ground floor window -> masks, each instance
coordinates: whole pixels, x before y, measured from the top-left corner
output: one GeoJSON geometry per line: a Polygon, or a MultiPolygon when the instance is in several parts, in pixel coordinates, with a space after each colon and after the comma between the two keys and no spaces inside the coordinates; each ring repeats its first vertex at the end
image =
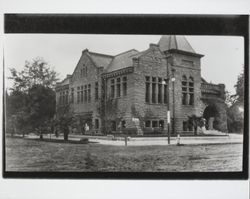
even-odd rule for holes
{"type": "Polygon", "coordinates": [[[152,125],[153,129],[154,127],[158,127],[158,121],[152,121],[152,125]]]}
{"type": "Polygon", "coordinates": [[[187,131],[188,129],[188,122],[187,121],[183,121],[183,131],[187,131]]]}
{"type": "Polygon", "coordinates": [[[99,119],[95,119],[95,129],[99,129],[99,119]]]}
{"type": "Polygon", "coordinates": [[[121,127],[124,128],[126,128],[126,121],[124,119],[121,123],[121,127]]]}
{"type": "Polygon", "coordinates": [[[111,121],[111,129],[112,131],[116,131],[116,121],[111,121]]]}
{"type": "Polygon", "coordinates": [[[151,122],[149,121],[151,120],[149,120],[145,122],[145,127],[150,127],[151,122]]]}
{"type": "Polygon", "coordinates": [[[163,129],[164,129],[164,120],[160,120],[159,123],[159,127],[163,129]]]}

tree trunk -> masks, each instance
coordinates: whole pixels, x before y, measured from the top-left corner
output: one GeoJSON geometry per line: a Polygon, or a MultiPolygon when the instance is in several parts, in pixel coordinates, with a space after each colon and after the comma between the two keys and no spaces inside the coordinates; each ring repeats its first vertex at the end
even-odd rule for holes
{"type": "Polygon", "coordinates": [[[68,127],[65,127],[64,132],[64,140],[67,141],[68,141],[68,137],[69,131],[68,127]]]}

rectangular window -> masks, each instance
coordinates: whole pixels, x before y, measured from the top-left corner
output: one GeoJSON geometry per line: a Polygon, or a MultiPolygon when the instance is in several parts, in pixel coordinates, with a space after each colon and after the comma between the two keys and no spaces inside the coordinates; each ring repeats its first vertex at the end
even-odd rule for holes
{"type": "Polygon", "coordinates": [[[95,100],[97,101],[99,98],[99,93],[98,95],[99,90],[99,86],[97,81],[95,84],[95,100]]]}
{"type": "Polygon", "coordinates": [[[60,92],[59,100],[59,104],[62,105],[62,92],[60,92]]]}
{"type": "Polygon", "coordinates": [[[122,120],[121,126],[122,128],[126,128],[126,121],[124,120],[122,120]]]}
{"type": "Polygon", "coordinates": [[[154,77],[152,77],[152,103],[156,103],[156,78],[154,77]]]}
{"type": "Polygon", "coordinates": [[[162,103],[162,80],[160,77],[158,80],[158,103],[162,103]]]}
{"type": "Polygon", "coordinates": [[[148,119],[145,123],[145,127],[150,127],[151,125],[150,119],[149,121],[148,119]]]}
{"type": "Polygon", "coordinates": [[[111,121],[111,129],[112,131],[116,131],[116,121],[111,121]]]}
{"type": "Polygon", "coordinates": [[[89,84],[88,87],[88,102],[92,101],[91,100],[91,84],[89,84]]]}
{"type": "Polygon", "coordinates": [[[65,104],[68,104],[69,93],[67,89],[65,97],[65,104]]]}
{"type": "Polygon", "coordinates": [[[164,104],[167,104],[168,102],[168,93],[167,86],[168,88],[167,84],[167,80],[165,78],[164,82],[165,80],[164,89],[164,104]]]}
{"type": "Polygon", "coordinates": [[[116,93],[118,98],[119,97],[121,96],[121,79],[119,78],[117,78],[116,83],[117,91],[116,93]]]}
{"type": "Polygon", "coordinates": [[[95,119],[95,129],[99,129],[99,119],[95,119]]]}
{"type": "Polygon", "coordinates": [[[80,87],[77,87],[77,103],[81,102],[80,101],[80,87]]]}
{"type": "Polygon", "coordinates": [[[115,90],[114,79],[111,79],[111,90],[110,97],[113,98],[115,97],[115,90]]]}
{"type": "Polygon", "coordinates": [[[71,88],[71,103],[74,103],[74,88],[71,88]]]}
{"type": "Polygon", "coordinates": [[[159,127],[163,129],[164,129],[164,120],[160,120],[159,123],[159,127]]]}
{"type": "Polygon", "coordinates": [[[145,84],[146,84],[145,98],[145,101],[149,103],[150,101],[150,82],[146,82],[145,84]]]}
{"type": "Polygon", "coordinates": [[[123,86],[122,90],[123,92],[123,96],[127,96],[127,77],[123,77],[123,81],[122,86],[123,84],[122,88],[123,86]]]}
{"type": "Polygon", "coordinates": [[[187,105],[187,93],[182,93],[182,105],[187,105]]]}
{"type": "Polygon", "coordinates": [[[87,85],[85,85],[84,88],[84,101],[86,104],[87,100],[87,85]]]}
{"type": "Polygon", "coordinates": [[[187,131],[188,129],[188,122],[187,121],[183,121],[183,131],[187,131]]]}
{"type": "Polygon", "coordinates": [[[152,126],[153,128],[158,127],[158,121],[152,121],[152,126]]]}
{"type": "Polygon", "coordinates": [[[189,95],[189,105],[193,105],[194,103],[194,95],[195,94],[191,93],[189,95]]]}
{"type": "Polygon", "coordinates": [[[81,103],[83,103],[83,86],[81,86],[81,103]]]}

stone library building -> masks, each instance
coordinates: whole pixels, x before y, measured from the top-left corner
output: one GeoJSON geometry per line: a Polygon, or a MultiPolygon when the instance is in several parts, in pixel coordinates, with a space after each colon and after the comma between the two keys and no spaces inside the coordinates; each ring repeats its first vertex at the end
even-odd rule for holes
{"type": "Polygon", "coordinates": [[[201,60],[203,56],[195,51],[184,36],[176,35],[163,35],[157,44],[149,44],[148,49],[140,52],[134,49],[129,50],[116,55],[109,55],[92,52],[87,49],[83,50],[80,58],[74,70],[73,74],[69,75],[62,81],[56,84],[56,91],[57,117],[65,107],[66,113],[74,115],[74,125],[69,126],[72,133],[87,134],[99,134],[120,133],[126,130],[131,134],[137,135],[156,134],[162,134],[166,133],[186,135],[194,133],[193,123],[191,123],[189,117],[194,116],[205,118],[205,126],[207,130],[227,131],[227,122],[225,98],[225,85],[209,83],[201,77],[201,60]]]}

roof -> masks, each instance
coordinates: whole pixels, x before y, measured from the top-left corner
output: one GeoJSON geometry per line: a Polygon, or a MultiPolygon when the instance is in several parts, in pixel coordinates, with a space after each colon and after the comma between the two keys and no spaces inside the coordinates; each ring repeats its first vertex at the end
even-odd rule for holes
{"type": "Polygon", "coordinates": [[[180,50],[183,51],[187,52],[196,53],[185,37],[186,36],[178,35],[163,35],[160,39],[158,43],[160,50],[164,52],[165,51],[172,49],[180,50]]]}
{"type": "Polygon", "coordinates": [[[89,54],[91,57],[93,61],[97,67],[104,67],[104,69],[106,69],[108,65],[109,65],[113,58],[113,56],[109,55],[102,54],[93,52],[89,52],[89,54]]]}
{"type": "Polygon", "coordinates": [[[138,53],[138,51],[134,49],[131,49],[131,50],[124,52],[115,56],[114,57],[113,59],[107,68],[106,72],[111,72],[117,70],[127,67],[132,66],[133,64],[132,58],[133,58],[132,56],[138,53]]]}

